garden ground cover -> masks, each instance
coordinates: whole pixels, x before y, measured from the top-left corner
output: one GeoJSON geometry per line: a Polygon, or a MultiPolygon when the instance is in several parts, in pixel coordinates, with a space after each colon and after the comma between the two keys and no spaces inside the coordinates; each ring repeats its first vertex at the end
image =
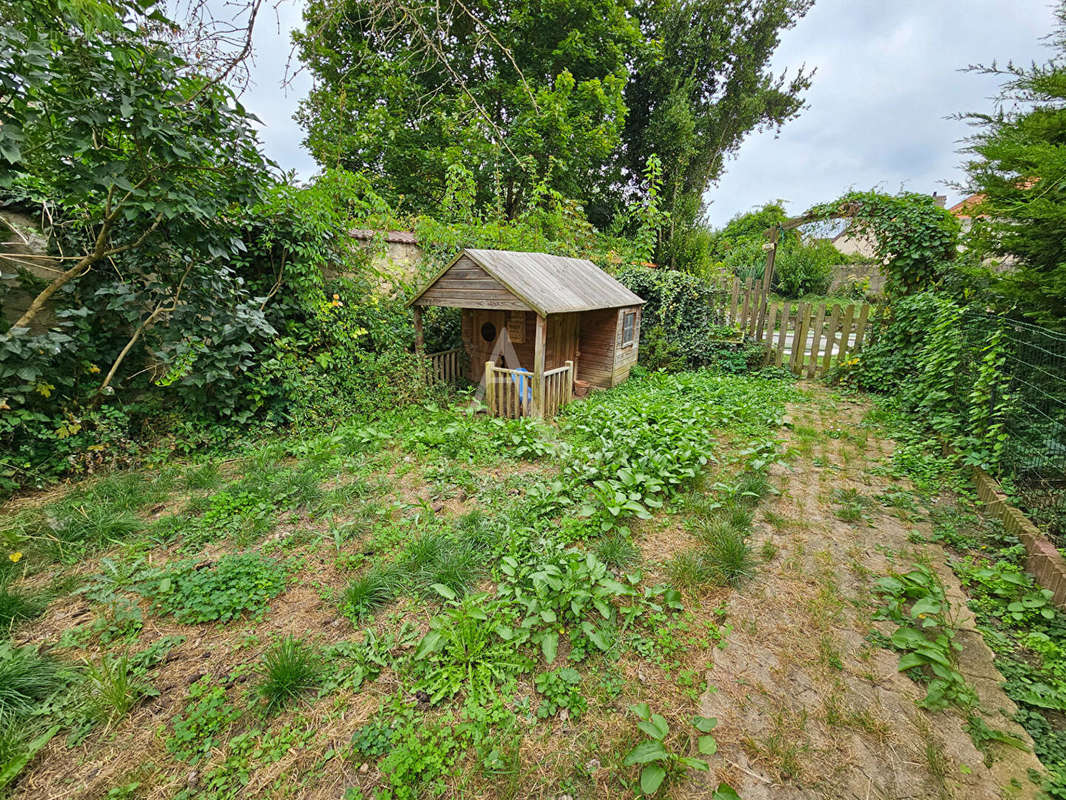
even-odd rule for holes
{"type": "Polygon", "coordinates": [[[0,650],[1,778],[15,797],[618,797],[657,787],[659,796],[689,797],[903,797],[1032,796],[1040,763],[1006,740],[1027,744],[947,562],[939,493],[919,490],[939,480],[895,452],[870,406],[783,379],[684,373],[646,376],[573,405],[557,425],[498,421],[435,405],[310,436],[271,440],[213,460],[113,476],[10,504],[0,524],[6,548],[0,610],[12,633],[0,650]],[[926,662],[900,674],[898,644],[915,608],[965,645],[947,659],[966,680],[945,685],[950,702],[929,702],[937,676],[926,662]],[[890,582],[920,566],[934,571],[944,592],[942,609],[890,582]]]}

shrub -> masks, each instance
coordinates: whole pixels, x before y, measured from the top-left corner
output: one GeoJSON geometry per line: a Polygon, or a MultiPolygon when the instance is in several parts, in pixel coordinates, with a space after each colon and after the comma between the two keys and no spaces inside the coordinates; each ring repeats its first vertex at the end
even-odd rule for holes
{"type": "Polygon", "coordinates": [[[273,646],[264,656],[261,666],[261,681],[259,685],[259,692],[266,702],[267,714],[275,713],[304,692],[317,686],[321,677],[320,664],[314,652],[301,641],[290,635],[273,646]]]}
{"type": "Polygon", "coordinates": [[[774,282],[778,292],[786,297],[795,298],[811,295],[822,295],[827,292],[832,281],[833,264],[843,263],[846,259],[830,242],[819,242],[808,245],[801,245],[779,251],[775,261],[774,282]]]}
{"type": "Polygon", "coordinates": [[[707,362],[709,348],[716,337],[717,329],[714,318],[715,307],[721,307],[722,295],[700,278],[680,272],[628,266],[617,274],[617,279],[646,301],[641,314],[641,350],[645,345],[645,337],[653,330],[652,336],[666,340],[662,342],[651,341],[658,361],[679,359],[692,366],[699,366],[707,362]]]}

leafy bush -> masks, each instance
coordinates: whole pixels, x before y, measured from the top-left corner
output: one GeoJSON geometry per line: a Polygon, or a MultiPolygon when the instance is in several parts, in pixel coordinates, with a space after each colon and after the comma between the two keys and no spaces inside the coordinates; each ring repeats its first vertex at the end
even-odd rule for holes
{"type": "Polygon", "coordinates": [[[721,335],[714,318],[714,309],[722,304],[722,295],[701,279],[681,272],[630,266],[620,270],[616,276],[618,280],[646,301],[641,313],[641,350],[645,345],[645,335],[652,330],[652,356],[658,361],[672,361],[675,357],[690,366],[699,366],[708,362],[710,348],[721,335]]]}
{"type": "Polygon", "coordinates": [[[286,568],[275,560],[256,553],[225,554],[215,564],[203,569],[194,560],[167,567],[155,573],[143,586],[145,593],[152,598],[154,608],[173,615],[182,623],[229,622],[247,611],[254,615],[264,612],[268,601],[285,589],[286,568]]]}
{"type": "Polygon", "coordinates": [[[845,262],[846,258],[830,242],[820,241],[815,243],[798,245],[780,250],[775,260],[773,280],[777,291],[782,295],[789,298],[797,298],[809,295],[824,295],[829,289],[832,279],[833,265],[845,262]]]}

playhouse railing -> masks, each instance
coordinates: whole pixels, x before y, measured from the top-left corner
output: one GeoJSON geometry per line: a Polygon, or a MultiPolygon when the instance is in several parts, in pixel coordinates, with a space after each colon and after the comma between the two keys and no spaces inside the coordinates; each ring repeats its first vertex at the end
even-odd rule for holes
{"type": "Polygon", "coordinates": [[[432,382],[440,382],[455,383],[462,375],[462,359],[463,347],[456,347],[448,350],[425,355],[428,376],[432,382]]]}
{"type": "MultiPolygon", "coordinates": [[[[485,362],[485,403],[491,415],[506,418],[515,418],[535,415],[534,373],[520,369],[516,370],[497,367],[491,362],[485,362]]],[[[569,360],[564,366],[545,372],[543,376],[543,417],[550,417],[573,398],[573,363],[569,360]]]]}

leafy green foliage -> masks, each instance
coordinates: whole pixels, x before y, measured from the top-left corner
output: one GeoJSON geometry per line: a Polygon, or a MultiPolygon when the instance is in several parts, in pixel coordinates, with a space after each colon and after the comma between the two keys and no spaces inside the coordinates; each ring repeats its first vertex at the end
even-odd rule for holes
{"type": "Polygon", "coordinates": [[[419,686],[428,693],[430,701],[435,703],[464,691],[470,696],[489,696],[500,684],[505,684],[520,672],[528,668],[529,660],[518,652],[516,639],[513,634],[513,612],[509,603],[489,599],[486,594],[472,595],[460,600],[447,587],[439,586],[435,589],[445,600],[445,610],[430,621],[430,630],[420,642],[413,655],[416,673],[421,675],[419,686]]]}
{"type": "Polygon", "coordinates": [[[914,680],[927,684],[927,693],[921,704],[936,711],[954,703],[968,709],[977,703],[976,693],[957,668],[957,655],[963,646],[956,639],[957,629],[949,618],[950,607],[939,578],[926,566],[916,566],[907,573],[891,575],[877,579],[876,588],[886,602],[879,615],[896,623],[898,627],[888,640],[892,647],[902,652],[898,669],[909,673],[914,680]]]}
{"type": "Polygon", "coordinates": [[[635,594],[633,588],[619,582],[609,575],[605,565],[593,556],[571,549],[556,554],[554,559],[538,563],[521,564],[511,556],[503,558],[500,569],[505,579],[498,591],[525,612],[518,628],[501,630],[501,635],[515,642],[530,641],[539,647],[546,663],[555,661],[561,636],[569,631],[572,640],[580,631],[598,650],[607,651],[613,642],[610,627],[615,617],[614,599],[635,594]]]}
{"type": "MultiPolygon", "coordinates": [[[[709,771],[709,764],[704,759],[683,755],[684,750],[675,750],[669,744],[670,729],[666,719],[659,714],[652,712],[648,704],[643,702],[630,706],[629,710],[638,717],[638,727],[646,738],[629,752],[623,761],[626,766],[642,765],[639,782],[640,790],[644,796],[655,796],[668,780],[678,779],[688,770],[709,771]]],[[[696,715],[691,723],[699,734],[697,738],[697,750],[700,755],[713,755],[717,750],[717,743],[710,733],[717,725],[716,719],[696,715]]],[[[723,783],[718,785],[712,796],[715,800],[732,800],[738,796],[731,787],[723,783]]]]}
{"type": "Polygon", "coordinates": [[[537,675],[534,681],[535,688],[543,697],[536,710],[537,717],[543,719],[550,717],[565,709],[571,719],[578,719],[587,709],[587,703],[580,691],[581,676],[574,668],[565,667],[537,675]]]}
{"type": "Polygon", "coordinates": [[[181,761],[195,764],[209,755],[214,748],[221,744],[226,733],[242,715],[240,709],[228,703],[225,688],[215,683],[207,676],[195,682],[189,689],[188,700],[183,714],[174,720],[172,732],[165,741],[167,750],[181,761]]]}
{"type": "Polygon", "coordinates": [[[800,110],[799,96],[810,81],[804,72],[789,80],[767,72],[779,32],[807,12],[808,2],[792,2],[756,11],[736,2],[716,9],[691,8],[680,2],[664,3],[633,16],[624,2],[532,5],[520,0],[497,5],[486,15],[458,6],[441,12],[388,5],[371,15],[363,2],[351,0],[338,9],[319,1],[306,10],[307,32],[296,36],[301,56],[318,80],[298,115],[312,153],[321,163],[374,173],[396,201],[401,197],[419,212],[435,207],[444,196],[449,217],[481,209],[484,216],[513,218],[551,203],[580,201],[594,224],[643,225],[625,212],[632,181],[661,157],[661,212],[674,220],[670,245],[660,250],[673,266],[696,253],[688,243],[704,189],[747,133],[763,124],[781,125],[800,110]],[[426,47],[431,40],[448,42],[445,47],[426,47]],[[421,104],[407,102],[411,96],[428,98],[421,104]]]}
{"type": "Polygon", "coordinates": [[[655,337],[662,337],[666,342],[658,348],[670,346],[680,362],[687,366],[701,366],[709,363],[714,341],[726,338],[726,333],[715,323],[714,308],[722,303],[722,295],[700,278],[676,271],[630,266],[618,272],[617,279],[646,301],[641,313],[641,355],[643,360],[655,355],[655,337]],[[644,356],[645,336],[653,336],[649,353],[644,356]]]}
{"type": "Polygon", "coordinates": [[[267,714],[273,714],[292,702],[302,694],[317,686],[321,678],[320,664],[316,653],[300,640],[290,635],[284,638],[269,649],[263,658],[260,667],[260,680],[258,691],[265,701],[267,714]]]}
{"type": "Polygon", "coordinates": [[[262,613],[270,600],[284,589],[286,580],[285,566],[270,558],[256,553],[225,554],[214,564],[205,568],[194,561],[185,562],[159,570],[143,583],[143,592],[153,600],[153,607],[167,613],[173,614],[178,621],[186,623],[228,622],[247,612],[254,615],[262,613]]]}
{"type": "Polygon", "coordinates": [[[928,427],[950,440],[965,456],[966,462],[995,470],[1008,444],[1005,422],[1014,405],[1004,339],[999,323],[982,309],[963,306],[940,293],[926,292],[901,298],[892,305],[889,318],[883,320],[873,341],[861,353],[857,363],[845,369],[842,380],[864,387],[894,392],[899,406],[923,418],[928,427]]]}
{"type": "Polygon", "coordinates": [[[846,257],[838,251],[832,243],[824,240],[818,241],[781,249],[775,259],[774,270],[774,286],[779,293],[788,298],[797,298],[809,295],[823,295],[829,290],[832,279],[833,265],[846,263],[846,257]]]}
{"type": "Polygon", "coordinates": [[[974,288],[1004,311],[1023,315],[1043,325],[1062,329],[1066,323],[1066,254],[1060,233],[1066,220],[1066,199],[1057,189],[1066,161],[1066,150],[1062,145],[1066,122],[1063,55],[1066,51],[1066,9],[1061,2],[1052,6],[1058,22],[1056,30],[1048,39],[1055,56],[1047,64],[993,66],[978,70],[1004,79],[996,114],[969,114],[965,118],[980,130],[969,142],[970,161],[966,165],[970,187],[980,200],[966,210],[974,222],[966,243],[972,252],[974,288]],[[1013,262],[1009,270],[996,269],[1008,260],[1013,262]]]}
{"type": "Polygon", "coordinates": [[[851,218],[849,231],[852,236],[864,236],[874,243],[875,258],[886,274],[885,292],[892,298],[929,290],[953,277],[960,229],[958,220],[934,201],[930,195],[903,192],[893,196],[875,192],[849,192],[837,200],[809,209],[808,216],[830,218],[842,213],[851,218]]]}
{"type": "Polygon", "coordinates": [[[25,1],[6,4],[0,31],[0,72],[5,76],[0,121],[0,190],[6,204],[45,210],[48,240],[68,256],[45,286],[33,287],[34,303],[0,339],[0,380],[11,411],[0,426],[2,449],[14,457],[5,465],[6,478],[14,484],[33,483],[70,467],[68,459],[90,445],[118,443],[127,433],[130,418],[124,409],[96,404],[115,393],[116,378],[144,372],[136,384],[147,385],[147,372],[179,372],[182,358],[195,351],[218,367],[207,376],[221,388],[247,376],[254,346],[273,333],[259,305],[223,259],[237,257],[246,247],[233,223],[233,207],[254,202],[268,167],[258,149],[251,118],[224,83],[206,80],[160,36],[149,33],[172,25],[158,9],[122,0],[91,4],[25,1]],[[167,368],[145,370],[148,345],[167,368]]]}

